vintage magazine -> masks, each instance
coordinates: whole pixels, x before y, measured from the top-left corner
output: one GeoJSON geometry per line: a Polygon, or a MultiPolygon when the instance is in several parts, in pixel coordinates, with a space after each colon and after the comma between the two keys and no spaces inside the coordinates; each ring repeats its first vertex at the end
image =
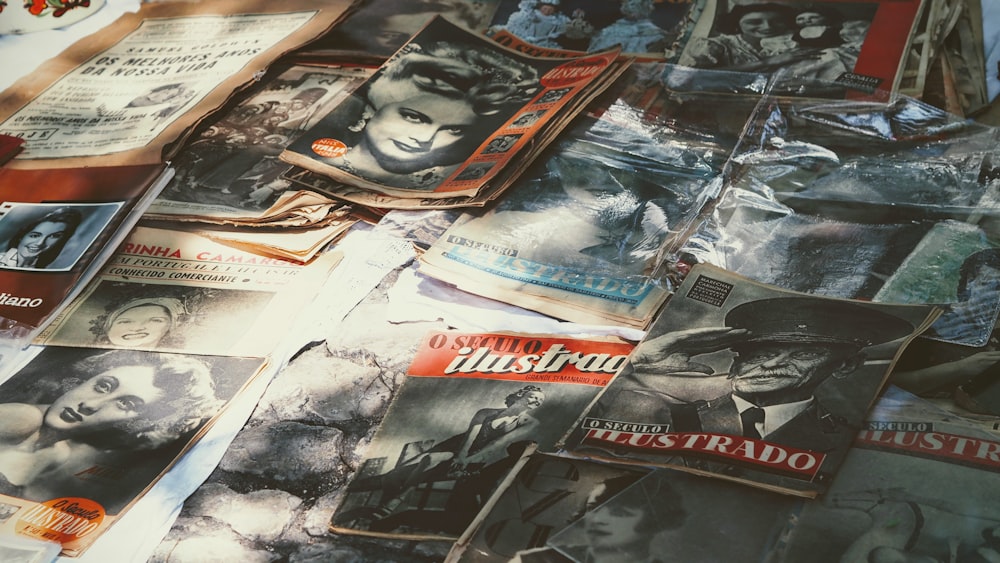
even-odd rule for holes
{"type": "Polygon", "coordinates": [[[514,44],[514,38],[525,45],[517,47],[519,51],[538,56],[554,51],[597,52],[620,43],[623,53],[642,59],[662,60],[672,58],[694,22],[693,14],[702,4],[693,0],[658,2],[651,0],[630,0],[626,2],[607,2],[600,0],[570,0],[562,3],[536,2],[522,2],[518,0],[501,0],[486,34],[504,44],[514,44]]]}
{"type": "Polygon", "coordinates": [[[280,154],[283,161],[318,172],[344,183],[399,198],[433,199],[474,196],[491,185],[499,190],[553,139],[556,133],[627,66],[628,61],[618,62],[618,48],[570,59],[531,58],[511,51],[480,35],[470,33],[441,18],[435,18],[394,55],[366,83],[280,154]]]}
{"type": "Polygon", "coordinates": [[[84,347],[133,349],[241,356],[253,355],[273,349],[276,337],[293,329],[297,314],[310,303],[341,258],[338,253],[326,253],[308,266],[235,249],[194,233],[138,226],[88,287],[35,339],[38,344],[84,347]]]}
{"type": "Polygon", "coordinates": [[[207,429],[229,403],[267,363],[259,358],[184,355],[130,350],[99,350],[76,348],[47,347],[0,386],[3,431],[0,436],[0,511],[4,515],[0,524],[0,535],[23,536],[62,543],[63,555],[78,556],[142,496],[207,429]]]}
{"type": "Polygon", "coordinates": [[[996,561],[1000,554],[1000,439],[997,434],[971,428],[920,405],[920,399],[895,393],[890,401],[881,399],[857,436],[836,478],[823,500],[807,503],[790,528],[788,544],[774,555],[773,562],[812,560],[818,563],[852,561],[996,561]]]}
{"type": "Polygon", "coordinates": [[[816,97],[856,97],[877,93],[882,97],[896,92],[923,0],[823,0],[806,3],[784,0],[775,1],[751,0],[708,0],[678,60],[679,64],[691,67],[766,73],[781,72],[777,94],[816,97]]]}
{"type": "Polygon", "coordinates": [[[630,153],[628,145],[610,137],[591,140],[581,133],[558,144],[506,192],[505,197],[485,212],[463,214],[421,257],[421,272],[477,294],[538,311],[562,319],[585,323],[614,323],[644,328],[669,296],[670,282],[656,273],[664,249],[674,243],[705,205],[712,168],[700,160],[682,161],[679,154],[653,154],[653,144],[646,145],[647,155],[630,153]]]}
{"type": "Polygon", "coordinates": [[[287,0],[279,3],[260,0],[226,0],[210,2],[145,3],[138,12],[125,14],[112,25],[81,40],[0,95],[0,133],[26,138],[25,150],[7,166],[42,168],[98,165],[149,164],[169,158],[197,120],[222,106],[234,92],[248,84],[276,58],[321,35],[337,22],[351,4],[346,0],[318,4],[305,0],[287,0]]]}
{"type": "Polygon", "coordinates": [[[177,174],[147,211],[146,218],[237,224],[259,224],[275,215],[274,207],[281,195],[288,192],[293,183],[281,177],[289,165],[277,159],[280,152],[365,79],[372,71],[360,67],[346,68],[338,67],[292,66],[261,82],[252,92],[189,140],[172,162],[177,174]]]}
{"type": "Polygon", "coordinates": [[[426,336],[371,443],[332,517],[330,529],[336,533],[419,539],[454,540],[468,527],[499,483],[532,443],[541,451],[549,449],[624,362],[633,345],[615,338],[578,339],[562,336],[512,333],[476,334],[453,332],[433,332],[426,336]]]}
{"type": "Polygon", "coordinates": [[[899,354],[912,338],[925,329],[939,311],[931,306],[877,304],[801,294],[752,281],[712,266],[696,265],[656,320],[628,363],[584,413],[561,444],[574,455],[653,466],[669,466],[750,484],[785,493],[811,497],[825,490],[899,354]]]}
{"type": "MultiPolygon", "coordinates": [[[[652,472],[561,530],[555,532],[547,541],[547,546],[570,562],[581,563],[625,561],[683,561],[687,563],[712,563],[724,561],[761,561],[764,554],[783,543],[782,528],[798,509],[801,500],[758,489],[665,469],[652,472]]],[[[522,558],[522,563],[534,560],[522,558]]]]}
{"type": "Polygon", "coordinates": [[[545,546],[547,538],[602,504],[645,475],[648,471],[637,468],[558,456],[544,453],[535,453],[504,484],[486,504],[483,510],[450,550],[446,562],[488,562],[507,563],[520,552],[545,546]]]}
{"type": "Polygon", "coordinates": [[[485,30],[490,23],[497,8],[498,0],[368,0],[354,5],[349,15],[329,32],[297,53],[296,58],[306,61],[341,61],[377,65],[382,63],[394,53],[436,16],[441,16],[458,26],[475,33],[485,30]]]}
{"type": "Polygon", "coordinates": [[[10,320],[23,328],[4,335],[17,337],[17,332],[29,332],[40,327],[93,276],[133,226],[145,208],[169,179],[172,171],[163,165],[126,166],[33,170],[0,167],[0,279],[0,317],[10,320]]]}

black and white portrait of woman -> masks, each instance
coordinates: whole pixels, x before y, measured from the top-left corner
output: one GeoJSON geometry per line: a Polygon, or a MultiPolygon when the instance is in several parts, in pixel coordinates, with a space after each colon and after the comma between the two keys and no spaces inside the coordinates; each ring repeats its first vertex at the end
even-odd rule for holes
{"type": "Polygon", "coordinates": [[[70,348],[48,347],[0,387],[3,398],[0,408],[0,487],[5,494],[39,502],[61,496],[78,496],[95,500],[112,514],[145,488],[191,438],[255,372],[258,360],[202,357],[130,350],[100,351],[70,348]]]}
{"type": "Polygon", "coordinates": [[[310,146],[315,137],[329,137],[343,144],[343,151],[310,157],[367,181],[399,189],[432,190],[453,172],[501,125],[512,117],[541,90],[537,69],[499,48],[479,43],[463,43],[449,38],[429,26],[385,63],[378,73],[357,92],[335,109],[310,134],[291,147],[297,153],[313,155],[310,146]]]}
{"type": "Polygon", "coordinates": [[[120,207],[120,203],[94,204],[39,204],[6,202],[0,208],[0,260],[0,268],[24,270],[67,270],[71,268],[95,240],[120,207]]]}

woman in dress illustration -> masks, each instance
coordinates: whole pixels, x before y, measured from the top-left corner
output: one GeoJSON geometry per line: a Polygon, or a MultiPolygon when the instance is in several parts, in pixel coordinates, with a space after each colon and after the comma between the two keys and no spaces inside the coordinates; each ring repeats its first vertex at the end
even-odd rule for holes
{"type": "Polygon", "coordinates": [[[92,321],[92,331],[97,333],[97,342],[120,348],[135,348],[152,349],[176,340],[175,328],[185,319],[187,312],[183,303],[178,299],[170,297],[144,297],[130,300],[92,321]]]}
{"type": "Polygon", "coordinates": [[[508,457],[508,449],[520,443],[529,441],[540,422],[529,413],[543,404],[545,397],[543,390],[535,385],[527,385],[506,396],[504,407],[491,407],[478,410],[473,416],[465,432],[451,437],[437,444],[433,447],[400,463],[397,467],[382,475],[355,481],[350,488],[354,490],[382,488],[381,506],[375,513],[375,518],[385,518],[403,503],[403,498],[410,489],[421,483],[470,477],[478,474],[491,464],[508,457]]]}
{"type": "Polygon", "coordinates": [[[0,257],[0,267],[44,269],[48,267],[59,255],[82,221],[82,215],[75,209],[63,207],[55,209],[21,227],[8,241],[7,251],[0,257]]]}
{"type": "Polygon", "coordinates": [[[74,478],[81,470],[98,465],[117,453],[156,450],[190,437],[220,406],[208,366],[199,360],[186,356],[127,350],[115,350],[86,358],[73,365],[73,371],[83,377],[49,404],[0,403],[0,472],[4,492],[39,501],[71,493],[67,488],[88,488],[88,483],[74,478]]]}

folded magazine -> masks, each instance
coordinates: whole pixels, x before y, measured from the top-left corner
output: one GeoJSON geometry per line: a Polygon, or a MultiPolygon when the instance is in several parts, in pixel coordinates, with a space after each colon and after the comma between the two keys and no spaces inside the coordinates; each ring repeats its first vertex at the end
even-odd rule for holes
{"type": "Polygon", "coordinates": [[[673,467],[745,483],[789,494],[812,497],[826,490],[864,417],[903,348],[940,313],[933,306],[889,305],[804,295],[761,284],[711,266],[696,265],[652,325],[646,339],[638,345],[629,362],[580,417],[561,444],[573,455],[651,466],[673,467]]]}
{"type": "Polygon", "coordinates": [[[549,449],[625,360],[633,344],[614,338],[580,339],[562,336],[512,333],[480,334],[434,331],[425,337],[364,456],[334,512],[330,528],[335,533],[418,539],[455,540],[471,523],[500,482],[530,448],[549,449]]]}

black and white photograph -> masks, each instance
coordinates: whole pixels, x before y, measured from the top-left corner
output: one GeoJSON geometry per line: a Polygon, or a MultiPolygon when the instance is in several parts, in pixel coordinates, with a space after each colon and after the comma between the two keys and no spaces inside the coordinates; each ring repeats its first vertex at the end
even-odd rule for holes
{"type": "Polygon", "coordinates": [[[199,133],[175,159],[176,174],[154,203],[152,211],[165,214],[192,213],[182,203],[189,203],[203,214],[205,209],[251,212],[267,209],[292,184],[280,177],[290,166],[277,159],[282,150],[327,112],[335,102],[364,79],[367,73],[309,67],[293,66],[283,72],[199,133]]]}
{"type": "Polygon", "coordinates": [[[375,57],[388,58],[437,15],[441,15],[453,23],[474,32],[480,32],[488,26],[497,8],[498,0],[480,0],[473,2],[462,0],[371,0],[359,6],[344,22],[311,46],[309,51],[320,53],[334,51],[353,58],[364,57],[375,57]]]}
{"type": "Polygon", "coordinates": [[[468,529],[449,554],[448,562],[477,563],[507,563],[519,557],[525,562],[523,551],[531,551],[534,557],[541,557],[538,550],[546,548],[546,540],[607,501],[648,473],[645,469],[582,460],[536,452],[517,471],[516,476],[506,481],[506,487],[499,489],[490,503],[491,508],[478,516],[475,524],[468,529]]]}
{"type": "Polygon", "coordinates": [[[620,43],[623,53],[661,59],[669,58],[676,44],[683,34],[688,13],[693,6],[693,2],[666,2],[651,0],[620,0],[614,1],[590,0],[500,0],[493,22],[487,33],[507,32],[532,45],[547,48],[586,52],[596,52],[620,43]]]}
{"type": "Polygon", "coordinates": [[[121,207],[121,203],[88,204],[84,203],[60,204],[4,202],[0,207],[0,241],[6,241],[6,248],[0,248],[0,269],[61,271],[70,270],[83,255],[121,207]]]}
{"type": "Polygon", "coordinates": [[[344,502],[334,515],[332,528],[362,530],[379,535],[458,537],[471,522],[500,481],[532,443],[553,444],[570,419],[593,397],[597,389],[586,386],[551,384],[528,384],[469,378],[446,381],[439,378],[410,377],[382,425],[357,474],[348,486],[344,502]]]}
{"type": "Polygon", "coordinates": [[[47,340],[50,344],[104,348],[124,348],[163,351],[182,351],[198,353],[223,353],[229,351],[248,331],[274,297],[273,292],[236,289],[113,281],[104,279],[58,323],[58,328],[47,340]]]}
{"type": "Polygon", "coordinates": [[[584,455],[602,451],[607,458],[626,458],[691,469],[750,483],[761,483],[809,497],[825,489],[850,446],[866,412],[885,383],[896,355],[940,312],[929,305],[890,305],[804,295],[748,280],[715,267],[696,266],[660,314],[626,366],[589,409],[566,446],[584,455]],[[658,427],[648,436],[629,435],[638,442],[617,443],[618,434],[600,430],[607,420],[658,427]],[[664,434],[723,437],[724,445],[667,439],[674,447],[645,447],[664,434]],[[749,443],[788,449],[774,460],[758,459],[749,443]],[[783,461],[796,459],[803,463],[785,466],[783,461]]]}
{"type": "Polygon", "coordinates": [[[717,0],[715,18],[708,36],[690,38],[678,62],[683,65],[699,68],[768,73],[781,69],[796,78],[833,81],[845,73],[853,72],[878,6],[878,2],[780,2],[753,0],[717,0]]]}
{"type": "Polygon", "coordinates": [[[540,63],[480,40],[459,35],[447,21],[437,18],[383,65],[371,79],[331,112],[307,134],[291,145],[290,150],[364,180],[392,188],[419,191],[433,191],[465,161],[501,126],[543,89],[539,78],[559,61],[540,63]],[[330,141],[319,150],[314,146],[317,140],[330,141]]]}
{"type": "Polygon", "coordinates": [[[762,561],[799,502],[792,498],[731,483],[718,482],[705,477],[663,469],[654,471],[588,512],[577,521],[555,533],[546,544],[576,563],[664,563],[676,561],[712,563],[722,561],[762,561]]]}
{"type": "Polygon", "coordinates": [[[105,351],[77,348],[47,347],[1,386],[4,402],[0,404],[4,422],[0,450],[0,473],[3,477],[2,495],[39,502],[61,497],[81,497],[97,502],[110,514],[116,514],[140,494],[163,471],[211,418],[256,374],[262,360],[256,359],[183,355],[130,350],[105,351]]]}

